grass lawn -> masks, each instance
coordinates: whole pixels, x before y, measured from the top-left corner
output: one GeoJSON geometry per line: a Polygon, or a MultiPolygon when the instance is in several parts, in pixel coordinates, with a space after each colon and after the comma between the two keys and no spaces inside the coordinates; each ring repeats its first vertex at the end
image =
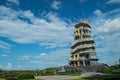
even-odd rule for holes
{"type": "Polygon", "coordinates": [[[0,80],[4,80],[6,79],[0,78],[0,80]]]}
{"type": "Polygon", "coordinates": [[[87,78],[83,78],[73,79],[71,80],[120,80],[120,75],[108,75],[104,76],[99,76],[87,78]]]}
{"type": "Polygon", "coordinates": [[[64,75],[75,76],[80,76],[80,72],[62,72],[58,74],[60,75],[64,75]]]}

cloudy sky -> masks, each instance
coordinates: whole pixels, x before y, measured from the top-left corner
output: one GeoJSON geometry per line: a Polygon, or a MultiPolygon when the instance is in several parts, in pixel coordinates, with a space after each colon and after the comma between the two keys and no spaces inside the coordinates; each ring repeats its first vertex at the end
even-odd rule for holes
{"type": "Polygon", "coordinates": [[[80,22],[81,19],[84,18],[88,19],[90,21],[93,33],[93,36],[95,40],[97,56],[99,58],[99,62],[102,63],[106,63],[110,65],[118,63],[118,59],[120,59],[120,0],[66,0],[0,0],[0,68],[7,70],[11,70],[16,69],[20,70],[23,69],[43,69],[49,67],[54,67],[58,66],[67,65],[68,63],[68,57],[70,57],[70,50],[71,52],[70,46],[73,42],[73,33],[75,29],[74,26],[75,23],[80,22]]]}

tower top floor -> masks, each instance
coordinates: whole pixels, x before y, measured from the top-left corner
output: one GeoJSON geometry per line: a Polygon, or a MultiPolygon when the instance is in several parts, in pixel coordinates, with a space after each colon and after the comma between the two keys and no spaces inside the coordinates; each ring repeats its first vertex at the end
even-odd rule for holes
{"type": "Polygon", "coordinates": [[[90,27],[90,22],[88,20],[84,19],[82,20],[78,23],[75,24],[75,28],[79,28],[81,26],[86,26],[90,27]]]}

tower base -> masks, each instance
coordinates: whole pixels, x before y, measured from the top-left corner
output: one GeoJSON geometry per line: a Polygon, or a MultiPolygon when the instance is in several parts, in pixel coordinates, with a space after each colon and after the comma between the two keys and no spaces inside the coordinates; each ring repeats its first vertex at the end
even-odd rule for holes
{"type": "Polygon", "coordinates": [[[64,70],[67,71],[74,71],[87,72],[96,72],[102,69],[103,68],[107,68],[109,66],[106,64],[102,64],[98,63],[97,65],[93,65],[81,66],[72,66],[68,65],[64,66],[64,70]]]}

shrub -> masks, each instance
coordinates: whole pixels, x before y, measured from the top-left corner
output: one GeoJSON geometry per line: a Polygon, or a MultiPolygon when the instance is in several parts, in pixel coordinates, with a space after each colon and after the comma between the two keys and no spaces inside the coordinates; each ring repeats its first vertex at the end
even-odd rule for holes
{"type": "Polygon", "coordinates": [[[17,75],[18,79],[34,79],[34,75],[33,74],[23,73],[25,74],[21,74],[17,75]]]}
{"type": "Polygon", "coordinates": [[[103,68],[98,72],[109,74],[116,73],[120,73],[120,69],[119,68],[109,67],[107,68],[103,68]]]}
{"type": "Polygon", "coordinates": [[[64,72],[60,72],[57,74],[62,75],[66,75],[75,76],[79,76],[81,73],[78,71],[66,71],[64,72]]]}
{"type": "Polygon", "coordinates": [[[3,71],[1,72],[0,73],[0,78],[2,78],[6,79],[11,77],[12,78],[17,78],[21,80],[22,79],[34,79],[34,73],[31,71],[3,71]]]}
{"type": "Polygon", "coordinates": [[[48,68],[44,70],[42,70],[40,74],[43,75],[55,75],[56,73],[56,68],[48,68]]]}

